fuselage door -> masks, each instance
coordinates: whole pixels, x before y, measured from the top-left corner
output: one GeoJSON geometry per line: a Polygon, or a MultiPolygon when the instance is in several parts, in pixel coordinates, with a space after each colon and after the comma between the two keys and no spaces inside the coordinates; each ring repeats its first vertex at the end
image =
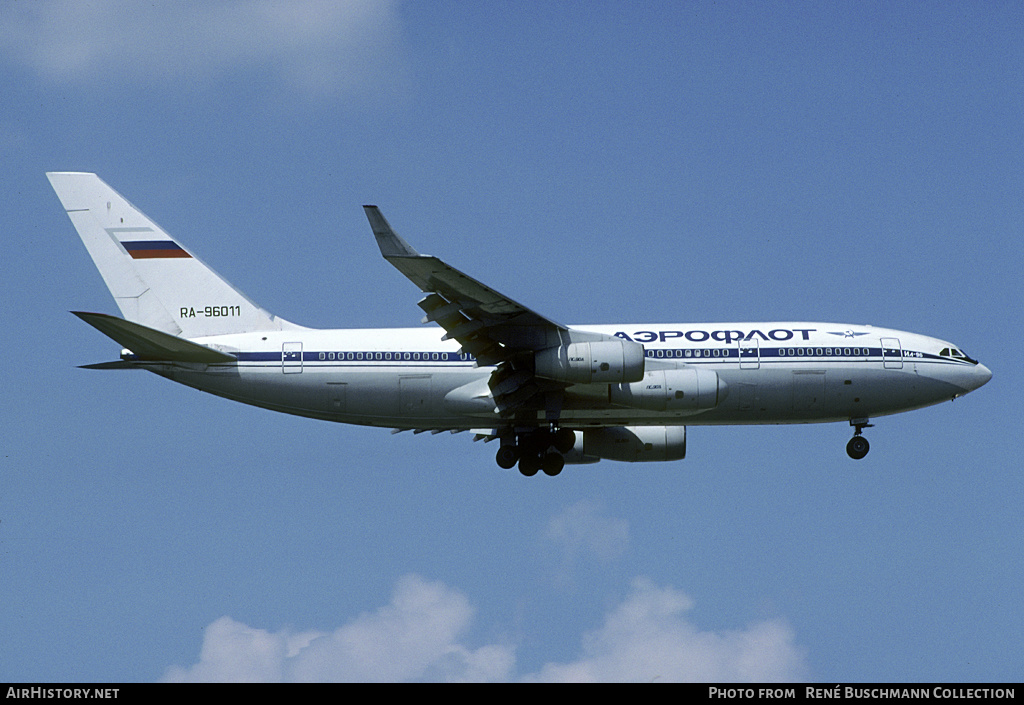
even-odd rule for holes
{"type": "Polygon", "coordinates": [[[399,400],[400,414],[409,417],[423,417],[429,415],[431,396],[431,375],[414,375],[412,376],[401,376],[399,382],[399,400]]]}
{"type": "Polygon", "coordinates": [[[759,369],[759,344],[757,338],[746,340],[740,340],[738,344],[740,365],[740,369],[750,369],[754,370],[759,369]]]}
{"type": "Polygon", "coordinates": [[[293,373],[302,373],[302,342],[284,342],[282,348],[282,370],[284,374],[293,373]]]}
{"type": "Polygon", "coordinates": [[[901,345],[899,339],[893,338],[880,338],[881,345],[883,364],[884,369],[901,369],[903,366],[903,359],[901,345]]]}

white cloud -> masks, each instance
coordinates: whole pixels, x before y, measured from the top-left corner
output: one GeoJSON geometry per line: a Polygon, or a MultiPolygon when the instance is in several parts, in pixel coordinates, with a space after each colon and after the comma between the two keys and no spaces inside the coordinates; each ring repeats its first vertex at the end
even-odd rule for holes
{"type": "Polygon", "coordinates": [[[188,669],[175,666],[168,669],[162,680],[173,682],[278,682],[283,680],[285,665],[313,640],[321,636],[317,631],[293,634],[286,630],[276,634],[249,627],[226,616],[211,623],[205,630],[199,663],[188,669]]]}
{"type": "Polygon", "coordinates": [[[469,626],[474,611],[465,596],[438,582],[427,582],[416,576],[406,576],[397,585],[391,604],[371,614],[362,615],[352,623],[312,641],[292,663],[287,679],[305,681],[406,681],[429,677],[433,680],[491,680],[505,678],[514,660],[512,649],[492,645],[473,651],[457,641],[469,626]]]}
{"type": "MultiPolygon", "coordinates": [[[[170,667],[163,676],[165,681],[514,681],[515,647],[495,644],[473,649],[461,642],[475,614],[465,595],[442,584],[411,575],[399,580],[389,604],[331,632],[267,632],[223,617],[207,626],[198,663],[188,668],[170,667]]],[[[602,627],[582,637],[582,656],[574,662],[546,665],[521,681],[795,681],[806,677],[806,666],[791,629],[781,620],[764,621],[740,630],[720,632],[702,631],[685,618],[694,603],[688,596],[671,588],[659,588],[646,579],[636,579],[626,600],[609,612],[602,627]]]]}
{"type": "Polygon", "coordinates": [[[264,0],[182,3],[171,0],[140,3],[133,0],[52,0],[44,3],[9,3],[0,17],[0,54],[26,66],[45,79],[57,82],[108,86],[119,82],[148,83],[174,81],[185,83],[200,82],[241,71],[266,70],[287,85],[305,93],[319,95],[386,80],[388,75],[400,71],[396,48],[399,25],[395,0],[264,0]]]}
{"type": "Polygon", "coordinates": [[[578,660],[563,664],[549,664],[526,679],[539,681],[578,682],[665,681],[676,682],[774,682],[803,680],[807,671],[802,651],[795,645],[793,632],[783,621],[775,620],[754,624],[743,630],[720,632],[701,631],[686,619],[685,613],[694,607],[689,596],[670,588],[659,588],[646,579],[636,579],[626,600],[609,614],[601,628],[583,638],[583,655],[578,660]]]}
{"type": "Polygon", "coordinates": [[[414,680],[467,681],[507,680],[514,662],[513,648],[494,644],[473,650],[458,641],[469,626],[474,612],[465,596],[439,582],[429,582],[411,574],[399,580],[389,604],[372,613],[364,614],[333,632],[267,632],[221,617],[206,628],[199,662],[190,668],[174,666],[166,670],[163,680],[176,682],[243,681],[273,682],[288,681],[406,681],[414,680]]]}
{"type": "Polygon", "coordinates": [[[584,500],[572,505],[560,514],[551,519],[547,527],[546,537],[562,550],[568,560],[586,557],[592,557],[604,562],[613,560],[624,554],[629,544],[629,526],[626,520],[603,516],[601,506],[596,503],[584,500]]]}

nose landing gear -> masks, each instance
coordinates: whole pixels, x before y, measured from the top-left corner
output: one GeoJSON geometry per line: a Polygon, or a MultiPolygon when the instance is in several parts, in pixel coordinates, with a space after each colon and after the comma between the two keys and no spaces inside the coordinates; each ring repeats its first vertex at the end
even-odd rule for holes
{"type": "Polygon", "coordinates": [[[848,443],[846,449],[848,454],[852,459],[859,460],[866,456],[870,448],[868,440],[860,435],[855,435],[848,443]]]}
{"type": "Polygon", "coordinates": [[[872,427],[868,419],[851,419],[850,423],[855,429],[854,436],[848,443],[846,449],[848,455],[853,459],[858,460],[864,458],[869,451],[870,445],[866,438],[861,435],[864,428],[872,427]]]}

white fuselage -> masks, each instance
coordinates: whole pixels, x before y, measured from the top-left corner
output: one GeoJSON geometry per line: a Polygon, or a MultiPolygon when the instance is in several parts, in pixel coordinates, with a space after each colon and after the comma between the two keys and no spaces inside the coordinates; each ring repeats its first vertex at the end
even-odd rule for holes
{"type": "MultiPolygon", "coordinates": [[[[965,356],[958,358],[939,354],[955,346],[937,339],[906,332],[861,325],[779,322],[578,326],[573,329],[608,334],[644,344],[646,372],[687,367],[716,372],[721,389],[713,408],[655,411],[612,402],[608,384],[578,384],[567,388],[559,420],[562,427],[581,429],[616,425],[647,426],[808,423],[864,419],[916,409],[955,398],[983,385],[992,376],[988,369],[965,356]]],[[[437,328],[359,330],[296,330],[234,334],[195,339],[200,343],[238,356],[238,363],[146,365],[160,375],[207,392],[278,411],[338,422],[405,429],[491,429],[503,423],[487,393],[487,381],[494,368],[476,366],[473,357],[460,354],[458,342],[439,340],[437,328]]]]}
{"type": "Polygon", "coordinates": [[[810,423],[847,420],[856,430],[846,449],[851,458],[862,459],[870,448],[862,433],[874,417],[916,409],[958,397],[985,384],[992,373],[952,344],[915,334],[857,325],[794,322],[562,326],[433,256],[420,253],[397,234],[376,205],[363,207],[381,256],[421,291],[417,304],[430,328],[367,330],[313,330],[276,317],[238,291],[93,173],[51,172],[47,176],[124,317],[78,310],[73,314],[123,346],[122,360],[85,366],[96,369],[144,369],[206,392],[276,411],[337,422],[419,431],[474,430],[479,438],[500,441],[495,463],[506,470],[517,464],[523,475],[557,475],[566,463],[667,461],[685,458],[687,425],[810,423]]]}

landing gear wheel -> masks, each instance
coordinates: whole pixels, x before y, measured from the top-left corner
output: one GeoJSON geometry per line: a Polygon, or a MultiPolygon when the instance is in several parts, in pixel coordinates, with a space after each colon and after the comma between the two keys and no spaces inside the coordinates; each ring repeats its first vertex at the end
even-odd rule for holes
{"type": "Polygon", "coordinates": [[[535,476],[542,466],[540,455],[527,454],[520,458],[518,467],[521,474],[528,477],[535,476]]]}
{"type": "Polygon", "coordinates": [[[560,453],[565,454],[572,450],[576,442],[576,435],[574,430],[562,428],[557,431],[553,434],[552,444],[560,453]]]}
{"type": "Polygon", "coordinates": [[[565,459],[560,453],[554,452],[550,452],[544,455],[542,462],[542,468],[545,474],[552,477],[556,476],[563,470],[565,463],[565,459]]]}
{"type": "Polygon", "coordinates": [[[853,459],[858,460],[864,458],[867,454],[870,448],[868,440],[861,435],[855,435],[848,443],[846,449],[849,456],[853,459]]]}
{"type": "Polygon", "coordinates": [[[496,457],[496,461],[499,467],[506,469],[510,469],[515,466],[519,459],[519,453],[517,447],[510,445],[506,445],[499,448],[496,457]]]}

